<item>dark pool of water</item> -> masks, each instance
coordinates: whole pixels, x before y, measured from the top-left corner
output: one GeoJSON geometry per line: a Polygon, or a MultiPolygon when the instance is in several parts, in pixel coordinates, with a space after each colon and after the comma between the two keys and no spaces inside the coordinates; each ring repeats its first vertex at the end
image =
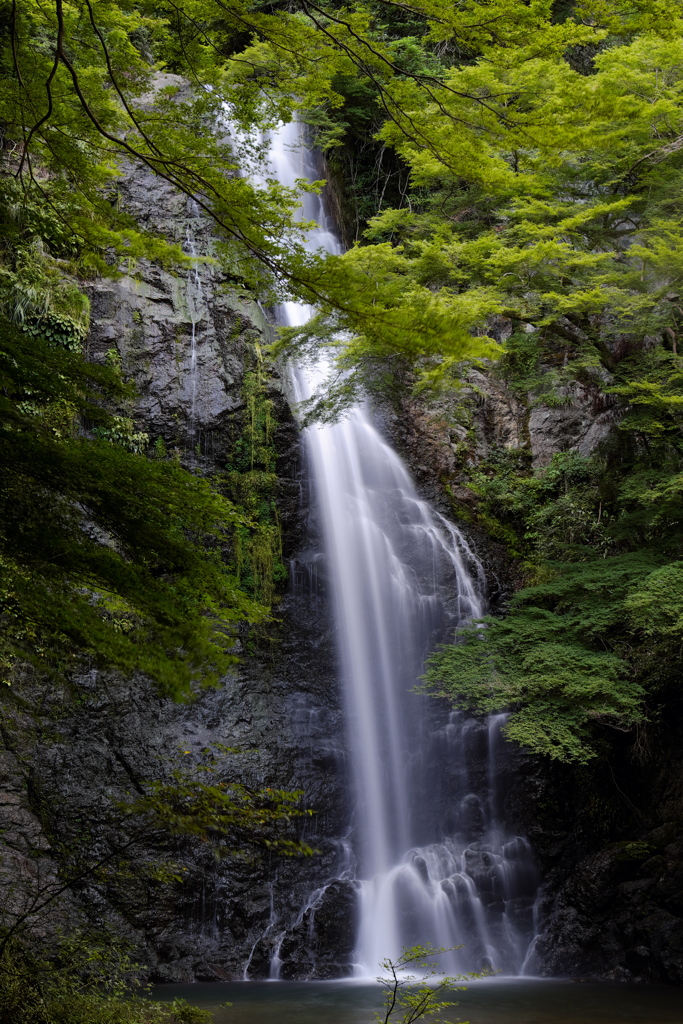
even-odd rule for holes
{"type": "MultiPolygon", "coordinates": [[[[683,991],[671,988],[548,980],[516,979],[493,979],[471,984],[466,991],[455,994],[460,1005],[445,1016],[448,1021],[468,1021],[472,1024],[683,1024],[683,991]]],[[[153,991],[154,998],[166,1000],[182,997],[196,1005],[214,1010],[215,1024],[374,1024],[374,1013],[381,1007],[381,995],[376,985],[349,982],[343,983],[249,982],[158,986],[153,991]],[[232,1006],[220,1006],[229,1001],[232,1006]]]]}

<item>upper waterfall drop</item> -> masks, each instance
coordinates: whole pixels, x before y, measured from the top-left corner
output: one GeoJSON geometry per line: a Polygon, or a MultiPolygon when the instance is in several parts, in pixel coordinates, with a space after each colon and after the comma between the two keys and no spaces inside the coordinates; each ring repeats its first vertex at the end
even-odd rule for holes
{"type": "MultiPolygon", "coordinates": [[[[464,946],[444,956],[444,967],[457,971],[490,968],[512,974],[521,972],[534,934],[538,882],[529,843],[509,833],[501,820],[500,715],[483,722],[460,713],[446,715],[438,703],[413,692],[428,653],[461,622],[481,616],[485,603],[484,573],[478,558],[458,529],[419,496],[405,466],[377,429],[367,406],[357,405],[337,424],[314,425],[303,431],[322,528],[338,641],[353,784],[352,859],[343,866],[345,874],[358,880],[360,913],[355,961],[356,974],[374,976],[383,958],[396,958],[404,946],[420,943],[443,947],[464,946]]],[[[268,139],[271,171],[281,183],[295,188],[297,179],[317,179],[315,159],[302,143],[297,123],[283,126],[268,139]]],[[[317,224],[307,237],[310,248],[339,254],[343,248],[318,195],[304,193],[301,216],[317,224]]],[[[325,371],[323,366],[291,371],[296,400],[308,398],[325,371]]],[[[311,307],[288,301],[278,311],[282,324],[303,325],[312,315],[311,307]]]]}

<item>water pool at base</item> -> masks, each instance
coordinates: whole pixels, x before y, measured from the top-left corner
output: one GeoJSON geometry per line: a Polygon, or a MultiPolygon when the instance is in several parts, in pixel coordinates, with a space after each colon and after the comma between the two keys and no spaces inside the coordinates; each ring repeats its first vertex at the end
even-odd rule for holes
{"type": "MultiPolygon", "coordinates": [[[[496,979],[469,985],[467,990],[454,995],[460,1004],[444,1017],[448,1021],[467,1021],[471,1024],[683,1024],[683,992],[679,989],[655,986],[526,979],[496,979]]],[[[359,983],[315,982],[248,982],[156,986],[153,991],[153,998],[166,1000],[182,997],[199,1006],[214,1010],[215,1024],[374,1024],[374,1013],[382,1006],[379,986],[359,983]],[[233,1005],[221,1007],[227,1001],[233,1005]]]]}

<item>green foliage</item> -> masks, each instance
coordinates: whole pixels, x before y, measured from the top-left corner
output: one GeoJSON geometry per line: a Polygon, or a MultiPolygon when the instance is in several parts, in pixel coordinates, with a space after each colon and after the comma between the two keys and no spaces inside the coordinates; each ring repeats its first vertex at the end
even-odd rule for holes
{"type": "Polygon", "coordinates": [[[68,350],[77,352],[81,350],[86,329],[67,316],[52,312],[47,312],[39,317],[33,317],[24,321],[23,328],[28,334],[45,339],[53,344],[60,345],[68,350]]]}
{"type": "MultiPolygon", "coordinates": [[[[328,117],[346,133],[333,138],[342,154],[346,144],[363,154],[371,125],[375,141],[362,168],[347,162],[346,173],[352,175],[357,221],[374,205],[363,243],[352,248],[342,261],[359,299],[383,320],[380,328],[326,302],[315,325],[282,334],[283,348],[296,353],[314,349],[320,338],[342,349],[336,368],[356,376],[359,387],[376,378],[376,363],[401,354],[418,370],[417,382],[448,383],[464,358],[501,354],[488,335],[493,317],[504,316],[513,327],[501,372],[512,376],[516,389],[553,405],[563,400],[561,386],[574,379],[600,386],[625,356],[660,339],[676,354],[681,322],[680,300],[681,132],[683,128],[681,6],[677,3],[665,19],[656,3],[641,4],[637,12],[590,2],[562,13],[548,3],[473,2],[438,11],[428,2],[411,6],[409,15],[423,18],[420,30],[397,40],[381,3],[353,8],[358,22],[324,7],[333,25],[355,26],[357,50],[371,48],[360,26],[373,35],[372,50],[356,87],[368,96],[361,116],[342,79],[337,81],[342,103],[328,102],[328,117]],[[398,158],[400,196],[389,181],[391,202],[374,181],[381,154],[392,147],[398,158]],[[400,295],[404,314],[415,327],[410,341],[394,330],[393,312],[400,295]],[[587,65],[576,59],[577,53],[593,53],[587,65]]],[[[335,376],[323,386],[315,411],[324,414],[356,398],[359,389],[348,384],[334,392],[335,376]]]]}
{"type": "Polygon", "coordinates": [[[585,761],[595,756],[597,740],[606,727],[627,732],[676,685],[680,644],[683,639],[683,518],[680,498],[683,462],[680,358],[672,353],[658,350],[623,362],[611,391],[625,402],[618,432],[590,460],[575,453],[556,454],[548,467],[532,474],[515,452],[500,454],[470,473],[469,485],[480,502],[480,522],[503,539],[521,562],[528,584],[510,600],[505,619],[486,619],[484,628],[466,627],[454,645],[441,648],[430,660],[425,680],[428,691],[449,696],[457,705],[481,711],[511,711],[505,734],[533,750],[563,760],[585,761]]]}
{"type": "Polygon", "coordinates": [[[180,998],[176,998],[169,1004],[169,1009],[174,1019],[179,1024],[212,1024],[214,1018],[211,1012],[192,1005],[185,1000],[180,998]]]}
{"type": "Polygon", "coordinates": [[[501,620],[485,618],[485,628],[468,627],[460,632],[459,643],[440,648],[429,660],[424,682],[431,693],[451,697],[456,705],[484,712],[513,709],[504,731],[508,737],[535,751],[562,760],[587,761],[595,752],[590,742],[595,724],[604,724],[626,729],[642,718],[643,688],[629,677],[628,666],[615,654],[595,647],[625,627],[624,578],[631,579],[631,564],[626,569],[603,562],[601,568],[578,566],[573,573],[564,568],[560,587],[550,584],[521,591],[515,598],[509,615],[501,620]],[[620,586],[615,594],[610,588],[620,586]]]}
{"type": "Polygon", "coordinates": [[[478,513],[489,531],[505,540],[512,552],[520,558],[530,560],[526,570],[529,576],[541,570],[534,568],[539,558],[574,560],[584,558],[588,547],[605,555],[614,549],[614,542],[608,528],[614,514],[608,504],[602,500],[606,482],[604,461],[598,458],[589,460],[573,452],[555,454],[549,466],[537,473],[530,473],[525,453],[514,450],[493,451],[488,459],[468,474],[468,485],[479,500],[478,513]]]}
{"type": "Polygon", "coordinates": [[[377,979],[384,990],[384,1009],[374,1015],[378,1024],[410,1024],[426,1018],[431,1021],[440,1021],[444,1012],[458,1005],[453,1000],[442,998],[445,994],[450,995],[456,990],[465,990],[459,982],[481,977],[478,973],[455,977],[444,977],[443,972],[433,965],[438,955],[451,951],[429,945],[406,947],[396,960],[386,959],[380,964],[384,974],[377,979]],[[419,975],[405,973],[408,971],[419,971],[419,975]]]}
{"type": "MultiPolygon", "coordinates": [[[[25,333],[73,352],[81,352],[89,321],[89,302],[76,285],[65,276],[63,267],[46,253],[42,239],[34,238],[29,244],[15,224],[13,232],[3,232],[0,220],[0,311],[10,320],[18,324],[25,333]]],[[[0,185],[0,215],[8,215],[7,208],[2,209],[2,194],[0,185]]]]}
{"type": "Polygon", "coordinates": [[[288,569],[281,561],[282,549],[281,531],[277,510],[278,478],[276,472],[276,453],[273,443],[274,422],[272,401],[268,396],[261,352],[257,348],[255,368],[244,375],[243,393],[246,409],[246,417],[243,430],[233,447],[226,480],[229,495],[236,505],[244,510],[249,520],[236,525],[233,533],[236,574],[239,584],[257,600],[268,606],[274,602],[278,586],[288,579],[288,569]]]}
{"type": "Polygon", "coordinates": [[[167,1004],[152,1001],[130,990],[140,966],[129,961],[124,953],[119,955],[115,944],[98,944],[71,939],[63,942],[49,952],[36,952],[19,943],[9,944],[0,954],[0,1021],[4,1024],[205,1024],[211,1024],[212,1015],[179,999],[167,1004]]]}
{"type": "Polygon", "coordinates": [[[649,574],[638,589],[630,593],[625,602],[625,608],[630,617],[632,627],[648,637],[657,636],[683,637],[683,562],[679,561],[664,566],[649,574]]]}
{"type": "Polygon", "coordinates": [[[135,453],[136,440],[128,434],[125,446],[56,430],[51,415],[56,406],[86,417],[114,436],[122,422],[105,411],[104,402],[128,394],[115,369],[87,364],[81,356],[24,333],[6,323],[1,325],[0,381],[3,428],[0,434],[0,462],[2,469],[0,551],[2,582],[3,661],[26,657],[43,669],[75,667],[85,654],[93,665],[147,673],[167,693],[186,698],[194,681],[212,682],[232,660],[233,623],[265,614],[240,588],[224,555],[231,530],[246,523],[244,516],[206,482],[193,476],[176,464],[149,460],[135,453]]]}
{"type": "Polygon", "coordinates": [[[134,421],[130,418],[113,414],[108,426],[93,427],[93,435],[106,441],[120,445],[128,451],[137,454],[142,454],[146,451],[149,441],[149,435],[145,432],[135,431],[134,421]]]}

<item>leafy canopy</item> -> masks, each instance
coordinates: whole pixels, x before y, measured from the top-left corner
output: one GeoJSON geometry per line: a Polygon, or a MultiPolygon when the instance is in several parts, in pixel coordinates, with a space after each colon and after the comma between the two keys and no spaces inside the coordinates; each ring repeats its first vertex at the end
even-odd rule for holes
{"type": "MultiPolygon", "coordinates": [[[[376,136],[378,145],[392,147],[409,170],[408,191],[398,206],[383,208],[370,218],[364,237],[342,259],[346,271],[366,282],[360,294],[388,318],[384,297],[401,296],[413,330],[411,340],[354,324],[328,301],[313,324],[284,334],[285,350],[314,351],[320,337],[342,348],[338,366],[367,385],[377,373],[377,362],[398,355],[417,367],[422,383],[448,385],[463,358],[501,353],[489,335],[492,319],[502,316],[512,323],[514,340],[533,330],[542,349],[567,366],[568,378],[615,370],[628,337],[630,346],[666,332],[676,345],[681,313],[672,298],[680,288],[680,166],[683,141],[681,6],[635,5],[580,4],[559,21],[550,3],[471,3],[438,11],[427,5],[411,5],[428,16],[419,44],[424,54],[440,52],[436,70],[413,73],[391,61],[392,35],[370,19],[368,24],[380,37],[367,60],[364,79],[377,103],[376,136]]],[[[341,401],[357,394],[349,385],[339,391],[341,401]]],[[[331,406],[323,388],[319,411],[331,406]]]]}

